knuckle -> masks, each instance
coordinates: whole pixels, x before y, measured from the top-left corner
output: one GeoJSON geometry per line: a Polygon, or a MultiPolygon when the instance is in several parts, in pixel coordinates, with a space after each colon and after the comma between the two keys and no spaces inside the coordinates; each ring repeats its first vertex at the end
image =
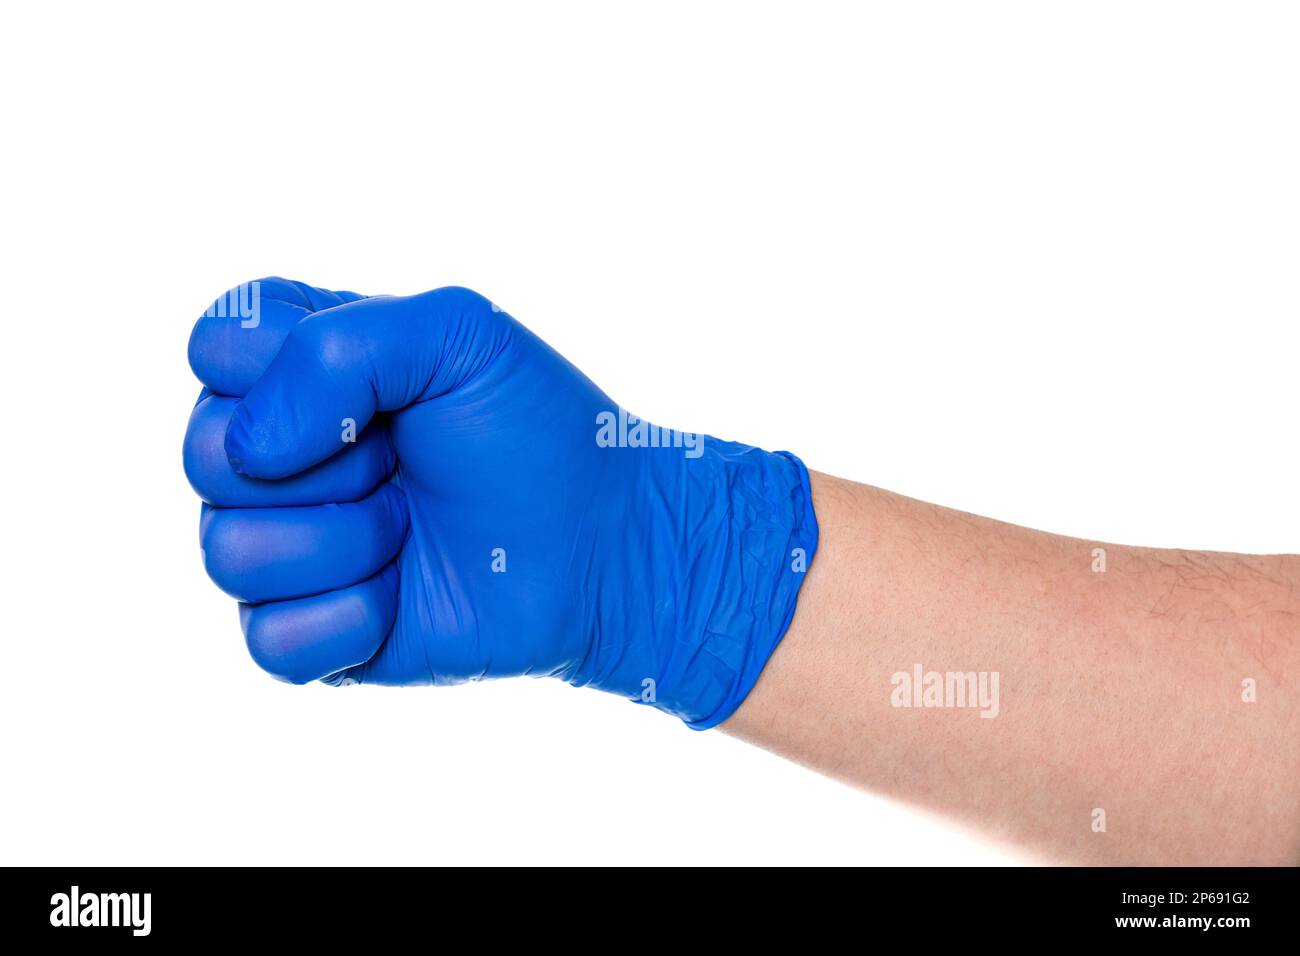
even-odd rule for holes
{"type": "Polygon", "coordinates": [[[249,608],[244,623],[245,642],[249,655],[257,666],[276,679],[289,683],[299,685],[309,682],[311,676],[304,676],[297,662],[297,655],[273,617],[258,612],[258,608],[249,608]]]}
{"type": "Polygon", "coordinates": [[[237,597],[245,590],[243,586],[246,576],[246,569],[242,558],[243,550],[240,546],[237,522],[223,510],[213,509],[206,513],[201,523],[200,542],[205,570],[213,582],[225,592],[237,597]]]}
{"type": "Polygon", "coordinates": [[[184,439],[182,452],[183,466],[187,479],[202,500],[211,500],[216,468],[226,464],[224,445],[225,430],[229,420],[229,411],[221,406],[215,396],[209,396],[197,405],[191,414],[184,439]]]}
{"type": "Polygon", "coordinates": [[[487,297],[469,288],[460,286],[446,286],[432,291],[428,295],[444,307],[468,315],[486,317],[497,311],[487,297]]]}
{"type": "Polygon", "coordinates": [[[346,367],[351,362],[357,347],[355,337],[342,317],[322,314],[304,320],[297,324],[289,334],[294,348],[313,357],[326,369],[332,371],[346,367]]]}

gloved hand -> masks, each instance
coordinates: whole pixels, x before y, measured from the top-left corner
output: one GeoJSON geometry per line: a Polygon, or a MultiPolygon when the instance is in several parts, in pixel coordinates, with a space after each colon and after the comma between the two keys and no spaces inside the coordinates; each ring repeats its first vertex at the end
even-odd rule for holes
{"type": "Polygon", "coordinates": [[[184,450],[186,474],[204,502],[200,530],[205,566],[218,585],[237,599],[248,649],[262,668],[290,682],[441,684],[512,675],[548,675],[650,703],[701,730],[723,722],[744,700],[792,619],[798,590],[818,542],[807,472],[795,456],[652,426],[628,414],[530,331],[477,293],[453,287],[407,297],[364,297],[266,278],[228,292],[198,321],[190,340],[190,365],[206,387],[190,419],[184,450]]]}

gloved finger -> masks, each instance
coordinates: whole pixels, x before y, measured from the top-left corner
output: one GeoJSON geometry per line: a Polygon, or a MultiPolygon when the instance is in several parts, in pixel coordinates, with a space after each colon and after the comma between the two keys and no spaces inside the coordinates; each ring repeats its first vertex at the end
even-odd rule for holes
{"type": "Polygon", "coordinates": [[[269,481],[238,474],[232,468],[224,448],[225,434],[238,399],[209,395],[192,410],[183,447],[184,471],[200,499],[216,506],[238,508],[281,507],[355,501],[369,494],[392,473],[396,458],[387,428],[375,425],[358,434],[356,442],[339,454],[306,471],[278,481],[269,481]]]}
{"type": "Polygon", "coordinates": [[[412,297],[374,297],[331,309],[300,322],[290,331],[279,353],[235,409],[224,443],[234,470],[253,477],[281,478],[301,471],[335,454],[341,449],[340,435],[348,428],[362,429],[377,410],[393,410],[452,391],[508,343],[508,325],[484,297],[465,289],[447,288],[412,297]]]}
{"type": "Polygon", "coordinates": [[[276,277],[269,277],[240,285],[219,296],[196,323],[189,341],[189,358],[192,369],[201,382],[216,394],[242,397],[265,370],[281,347],[291,328],[310,314],[364,298],[354,293],[329,291],[276,277]]]}
{"type": "Polygon", "coordinates": [[[394,558],[403,544],[409,521],[404,496],[393,484],[384,483],[374,494],[357,502],[304,507],[236,509],[206,507],[201,520],[200,536],[205,566],[212,580],[225,592],[242,601],[254,603],[290,599],[336,590],[365,580],[394,558]]]}
{"type": "Polygon", "coordinates": [[[240,604],[240,618],[248,649],[255,662],[274,677],[297,685],[322,678],[369,659],[391,631],[397,612],[398,576],[396,565],[391,563],[373,577],[351,587],[300,599],[260,604],[240,604]]]}

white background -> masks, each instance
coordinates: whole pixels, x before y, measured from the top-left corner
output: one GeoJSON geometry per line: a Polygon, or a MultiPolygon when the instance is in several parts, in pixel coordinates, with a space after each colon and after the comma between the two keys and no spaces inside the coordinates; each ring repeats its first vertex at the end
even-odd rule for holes
{"type": "Polygon", "coordinates": [[[1090,539],[1248,551],[1300,551],[1296,412],[1300,241],[1300,25],[1294,5],[1258,3],[522,4],[278,4],[6,4],[0,17],[3,308],[3,687],[0,691],[0,854],[4,863],[986,863],[1017,857],[713,732],[695,734],[664,715],[554,682],[520,680],[442,690],[296,688],[270,680],[246,658],[234,605],[204,578],[197,545],[198,507],[181,471],[180,441],[198,386],[186,364],[186,338],[201,309],[227,286],[271,273],[369,293],[410,293],[454,282],[482,290],[557,347],[621,402],[667,424],[799,453],[810,466],[955,507],[1090,539]]]}

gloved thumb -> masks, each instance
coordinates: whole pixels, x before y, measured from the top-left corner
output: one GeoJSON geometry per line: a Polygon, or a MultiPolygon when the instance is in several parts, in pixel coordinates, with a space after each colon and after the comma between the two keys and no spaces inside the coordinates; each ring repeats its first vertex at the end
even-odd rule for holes
{"type": "Polygon", "coordinates": [[[476,355],[492,347],[493,334],[484,332],[492,309],[487,299],[466,289],[446,288],[410,297],[376,296],[317,312],[293,327],[278,354],[236,407],[225,436],[225,449],[234,470],[250,477],[272,479],[293,475],[325,460],[355,440],[377,411],[390,411],[437,396],[455,386],[457,371],[474,365],[476,355]],[[449,354],[448,343],[455,343],[455,354],[449,354]]]}

